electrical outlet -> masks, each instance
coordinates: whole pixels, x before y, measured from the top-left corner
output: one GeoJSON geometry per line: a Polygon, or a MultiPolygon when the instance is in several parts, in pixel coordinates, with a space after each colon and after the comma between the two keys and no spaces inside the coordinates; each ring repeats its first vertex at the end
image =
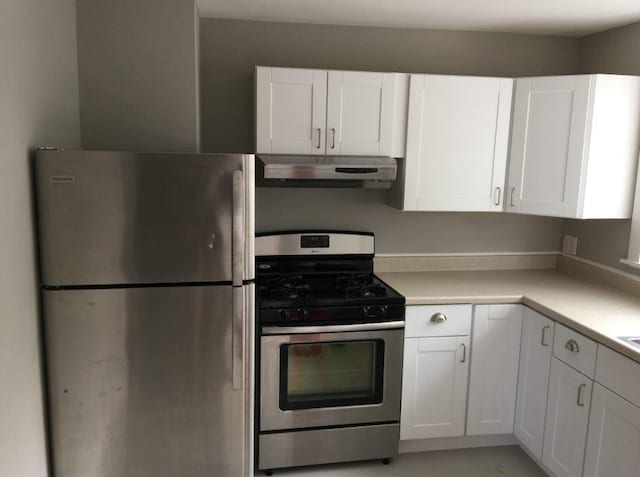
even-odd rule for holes
{"type": "Polygon", "coordinates": [[[562,251],[567,254],[576,255],[577,251],[577,246],[578,238],[574,236],[564,235],[562,251]]]}

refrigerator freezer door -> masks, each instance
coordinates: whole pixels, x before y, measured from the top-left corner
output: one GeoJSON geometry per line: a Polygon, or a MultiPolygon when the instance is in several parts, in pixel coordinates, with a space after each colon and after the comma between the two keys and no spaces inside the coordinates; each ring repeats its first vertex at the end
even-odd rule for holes
{"type": "Polygon", "coordinates": [[[54,475],[65,477],[116,477],[247,476],[253,474],[252,427],[253,391],[253,284],[238,289],[225,286],[204,286],[87,290],[45,291],[44,295],[49,404],[54,475]],[[243,370],[241,386],[235,391],[233,380],[234,359],[239,359],[243,370]],[[243,308],[244,322],[233,326],[234,304],[243,308]],[[239,305],[233,296],[239,292],[244,300],[239,305]],[[240,343],[242,353],[234,349],[234,343],[240,343]],[[234,339],[233,333],[242,333],[242,339],[234,339]]]}
{"type": "Polygon", "coordinates": [[[254,193],[254,157],[249,155],[197,154],[169,154],[69,151],[38,151],[35,162],[42,276],[43,284],[49,286],[199,282],[240,282],[253,279],[254,193]],[[242,273],[241,277],[233,276],[234,271],[242,273]],[[239,242],[237,230],[243,232],[239,242]]]}

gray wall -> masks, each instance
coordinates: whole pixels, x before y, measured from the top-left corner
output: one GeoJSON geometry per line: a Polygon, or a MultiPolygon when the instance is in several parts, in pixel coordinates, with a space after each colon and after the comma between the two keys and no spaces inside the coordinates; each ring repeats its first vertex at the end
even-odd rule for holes
{"type": "MultiPolygon", "coordinates": [[[[640,75],[640,23],[585,37],[580,40],[580,59],[579,70],[584,73],[608,73],[640,75]]],[[[627,256],[630,227],[630,220],[597,220],[593,221],[565,220],[563,233],[578,236],[578,256],[631,272],[640,274],[638,270],[620,264],[619,259],[627,256]]]]}
{"type": "Polygon", "coordinates": [[[39,345],[37,291],[34,257],[34,233],[32,218],[29,155],[30,148],[43,145],[77,148],[80,144],[76,55],[75,0],[2,0],[0,19],[0,199],[0,476],[43,477],[47,476],[39,345]]]}
{"type": "MultiPolygon", "coordinates": [[[[576,73],[578,66],[578,41],[574,39],[524,35],[380,28],[328,26],[212,19],[201,19],[201,103],[203,151],[250,151],[253,147],[254,124],[253,113],[253,69],[258,65],[457,74],[516,76],[576,73]]],[[[558,250],[560,242],[562,221],[557,219],[495,214],[403,213],[388,206],[384,192],[360,190],[259,189],[257,193],[257,230],[266,230],[314,227],[372,230],[378,236],[378,252],[417,253],[530,251],[558,250]]]]}
{"type": "Polygon", "coordinates": [[[78,0],[78,64],[80,79],[80,99],[83,147],[87,149],[193,151],[198,149],[198,109],[195,6],[193,0],[78,0]]]}

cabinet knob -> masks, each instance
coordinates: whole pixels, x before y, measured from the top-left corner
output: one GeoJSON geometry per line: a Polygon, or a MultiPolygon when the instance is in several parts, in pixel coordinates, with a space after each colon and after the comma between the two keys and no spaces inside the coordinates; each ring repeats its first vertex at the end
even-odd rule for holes
{"type": "Polygon", "coordinates": [[[579,352],[579,346],[577,342],[575,340],[571,339],[567,341],[565,345],[565,348],[572,352],[576,353],[579,352]]]}
{"type": "Polygon", "coordinates": [[[447,318],[445,314],[438,312],[440,313],[436,313],[431,317],[430,321],[434,323],[442,323],[447,321],[447,318]]]}

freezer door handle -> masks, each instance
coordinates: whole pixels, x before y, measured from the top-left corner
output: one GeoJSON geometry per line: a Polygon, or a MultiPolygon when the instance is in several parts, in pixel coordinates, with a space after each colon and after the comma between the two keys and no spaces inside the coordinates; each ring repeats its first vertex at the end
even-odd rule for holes
{"type": "Polygon", "coordinates": [[[244,287],[233,287],[232,319],[232,370],[233,390],[238,391],[243,389],[243,377],[244,337],[245,333],[244,326],[245,321],[244,316],[245,294],[244,287]]]}
{"type": "Polygon", "coordinates": [[[244,256],[245,252],[244,241],[244,180],[243,171],[238,170],[233,172],[233,201],[232,224],[232,284],[237,287],[242,286],[244,271],[244,256]]]}

